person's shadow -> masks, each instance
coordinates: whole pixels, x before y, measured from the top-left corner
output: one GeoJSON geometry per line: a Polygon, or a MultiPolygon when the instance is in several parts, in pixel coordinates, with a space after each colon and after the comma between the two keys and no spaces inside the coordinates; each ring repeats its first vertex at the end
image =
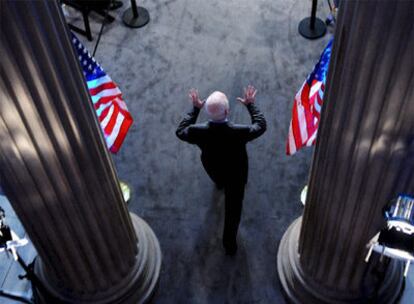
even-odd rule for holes
{"type": "Polygon", "coordinates": [[[217,190],[214,186],[210,202],[205,213],[200,220],[200,225],[197,236],[195,236],[194,251],[194,255],[191,260],[192,268],[189,281],[192,282],[192,293],[194,296],[190,303],[253,303],[251,292],[250,276],[247,256],[240,231],[238,238],[239,247],[235,257],[227,256],[222,245],[222,235],[224,220],[224,192],[217,190]]]}

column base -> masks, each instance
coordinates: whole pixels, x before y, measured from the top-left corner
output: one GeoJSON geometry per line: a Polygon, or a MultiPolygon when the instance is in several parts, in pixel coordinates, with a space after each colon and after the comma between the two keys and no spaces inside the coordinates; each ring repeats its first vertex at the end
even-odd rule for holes
{"type": "MultiPolygon", "coordinates": [[[[277,258],[277,270],[283,293],[288,303],[303,304],[334,304],[347,303],[357,304],[373,303],[366,296],[356,295],[345,291],[341,292],[319,284],[306,275],[300,264],[298,249],[298,243],[302,219],[301,216],[291,224],[283,236],[279,248],[277,258]]],[[[389,265],[388,273],[378,291],[378,295],[375,301],[376,304],[385,304],[394,303],[398,300],[403,285],[402,264],[396,261],[391,261],[389,265]]]]}
{"type": "Polygon", "coordinates": [[[148,10],[143,7],[137,7],[137,15],[135,18],[134,13],[132,8],[131,8],[125,11],[123,15],[123,21],[126,26],[134,28],[139,28],[144,26],[149,23],[150,19],[150,16],[148,10]]]}
{"type": "Polygon", "coordinates": [[[96,294],[90,295],[71,294],[66,290],[57,287],[55,282],[49,279],[40,258],[37,258],[35,264],[35,272],[44,284],[48,292],[55,298],[51,301],[49,295],[43,294],[38,290],[33,290],[36,303],[45,304],[55,303],[86,304],[111,304],[148,303],[151,299],[156,289],[158,284],[162,258],[159,243],[154,233],[146,222],[134,214],[130,213],[131,217],[135,233],[136,233],[139,247],[135,265],[128,276],[114,286],[106,290],[96,294]]]}
{"type": "Polygon", "coordinates": [[[298,28],[298,32],[304,37],[308,39],[316,39],[321,37],[325,35],[326,31],[327,30],[326,25],[321,19],[317,18],[315,18],[314,28],[312,29],[310,24],[311,22],[311,17],[307,17],[300,22],[298,28]]]}

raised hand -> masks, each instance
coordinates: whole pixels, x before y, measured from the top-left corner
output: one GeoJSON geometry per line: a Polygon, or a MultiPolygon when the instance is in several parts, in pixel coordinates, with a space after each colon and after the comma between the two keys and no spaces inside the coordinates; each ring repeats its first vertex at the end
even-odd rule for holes
{"type": "Polygon", "coordinates": [[[247,88],[244,88],[244,96],[243,98],[239,97],[236,99],[245,105],[251,104],[255,102],[255,97],[257,93],[257,91],[254,86],[250,85],[248,85],[247,88]]]}
{"type": "Polygon", "coordinates": [[[198,90],[197,90],[193,88],[189,91],[189,96],[194,106],[200,109],[204,106],[205,100],[204,101],[199,98],[199,95],[198,90]]]}

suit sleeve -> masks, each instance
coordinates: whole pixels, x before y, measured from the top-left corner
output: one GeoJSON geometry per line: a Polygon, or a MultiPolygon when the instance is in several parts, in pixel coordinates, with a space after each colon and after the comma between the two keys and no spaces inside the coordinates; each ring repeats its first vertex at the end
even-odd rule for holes
{"type": "Polygon", "coordinates": [[[179,124],[179,125],[176,131],[176,136],[180,139],[187,142],[194,144],[196,143],[197,139],[197,138],[194,133],[195,132],[191,132],[191,126],[195,124],[197,119],[200,112],[200,109],[196,107],[193,107],[192,111],[186,114],[186,115],[179,124]]]}
{"type": "Polygon", "coordinates": [[[251,103],[251,104],[246,105],[247,108],[251,117],[252,124],[249,127],[248,133],[247,133],[246,137],[246,141],[250,141],[255,139],[262,135],[266,130],[266,121],[264,116],[261,111],[257,108],[255,104],[251,103]]]}

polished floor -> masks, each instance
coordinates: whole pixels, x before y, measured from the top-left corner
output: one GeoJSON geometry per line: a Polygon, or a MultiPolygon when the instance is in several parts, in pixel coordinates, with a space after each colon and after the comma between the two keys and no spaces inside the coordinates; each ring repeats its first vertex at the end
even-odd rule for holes
{"type": "MultiPolygon", "coordinates": [[[[150,11],[151,22],[142,29],[126,28],[121,21],[122,13],[129,5],[129,1],[124,0],[124,6],[112,14],[117,17],[114,22],[106,26],[95,57],[121,89],[130,111],[135,121],[120,152],[113,157],[120,178],[131,186],[133,193],[129,208],[150,224],[159,239],[164,254],[160,284],[153,303],[285,303],[279,288],[276,267],[276,255],[279,241],[290,223],[301,214],[300,191],[307,182],[313,148],[308,148],[291,157],[285,156],[285,144],[293,98],[327,42],[329,35],[314,41],[306,40],[297,34],[298,21],[309,14],[310,2],[298,0],[210,0],[144,0],[137,3],[150,11]],[[178,122],[189,106],[187,91],[192,87],[198,88],[203,98],[216,89],[225,92],[231,100],[231,120],[240,123],[249,123],[249,118],[245,109],[234,100],[249,82],[258,88],[257,104],[264,113],[268,123],[268,130],[261,138],[249,144],[250,170],[239,237],[239,252],[232,258],[225,256],[221,244],[224,196],[217,191],[201,167],[198,148],[179,141],[174,134],[178,122]]],[[[92,15],[91,20],[94,42],[88,42],[79,36],[92,51],[100,26],[100,18],[92,15]]],[[[329,9],[324,1],[320,1],[319,15],[324,19],[329,9]]],[[[78,25],[82,24],[78,15],[69,9],[69,19],[78,25]]],[[[10,290],[13,273],[1,278],[10,290]]],[[[206,119],[203,112],[199,120],[206,119]]]]}

